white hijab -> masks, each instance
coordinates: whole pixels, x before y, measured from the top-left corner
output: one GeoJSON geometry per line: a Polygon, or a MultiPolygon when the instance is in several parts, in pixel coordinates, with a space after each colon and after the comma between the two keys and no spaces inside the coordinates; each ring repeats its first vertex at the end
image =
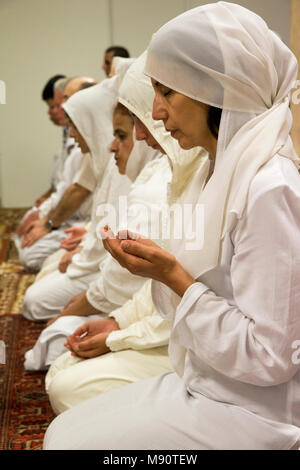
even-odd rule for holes
{"type": "Polygon", "coordinates": [[[117,76],[116,84],[118,88],[119,88],[125,75],[125,74],[130,66],[136,59],[134,58],[127,58],[116,56],[114,56],[112,62],[112,67],[114,71],[114,76],[117,76]]]}
{"type": "Polygon", "coordinates": [[[111,158],[111,154],[108,149],[112,140],[113,132],[113,127],[112,123],[114,106],[116,106],[118,98],[118,90],[115,83],[117,77],[103,80],[100,84],[80,91],[70,97],[63,107],[88,145],[92,159],[93,166],[97,179],[98,185],[101,181],[102,177],[111,158]]]}
{"type": "MultiPolygon", "coordinates": [[[[170,191],[174,200],[181,194],[197,171],[207,162],[207,152],[200,147],[189,150],[184,150],[179,146],[178,142],[171,137],[170,133],[166,131],[162,121],[154,121],[152,117],[152,108],[154,97],[154,91],[150,79],[144,74],[144,70],[147,56],[146,50],[129,68],[124,78],[119,91],[119,101],[141,120],[159,144],[164,150],[169,159],[172,169],[172,179],[170,191]]],[[[140,155],[141,160],[140,165],[144,161],[140,155]]],[[[131,158],[130,156],[129,167],[130,171],[131,158]]]]}
{"type": "Polygon", "coordinates": [[[219,132],[216,162],[214,172],[202,193],[200,188],[194,187],[194,194],[190,194],[190,199],[195,204],[202,204],[204,209],[204,243],[202,248],[186,251],[185,243],[181,243],[180,248],[174,253],[183,266],[196,278],[218,265],[222,237],[235,226],[236,222],[243,214],[250,184],[260,167],[267,163],[274,155],[279,154],[294,161],[299,166],[299,160],[295,152],[289,135],[292,123],[292,118],[289,106],[289,95],[297,76],[297,61],[293,54],[259,16],[236,4],[224,2],[218,2],[193,9],[168,22],[153,37],[149,45],[145,73],[159,82],[193,99],[223,109],[219,132]]]}

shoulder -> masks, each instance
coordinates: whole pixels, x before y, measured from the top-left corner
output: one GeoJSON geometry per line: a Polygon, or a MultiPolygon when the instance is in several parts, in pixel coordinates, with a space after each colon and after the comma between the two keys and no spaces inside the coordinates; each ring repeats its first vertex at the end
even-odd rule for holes
{"type": "Polygon", "coordinates": [[[170,164],[166,155],[162,155],[161,157],[153,160],[146,164],[145,166],[133,184],[133,187],[139,186],[140,184],[144,184],[150,180],[155,175],[159,175],[164,178],[165,175],[168,176],[171,174],[170,164]]]}
{"type": "Polygon", "coordinates": [[[300,176],[296,167],[292,161],[282,156],[276,155],[266,164],[260,169],[250,184],[248,196],[248,210],[259,200],[272,198],[272,194],[276,199],[276,195],[285,194],[293,198],[300,200],[300,176]]]}

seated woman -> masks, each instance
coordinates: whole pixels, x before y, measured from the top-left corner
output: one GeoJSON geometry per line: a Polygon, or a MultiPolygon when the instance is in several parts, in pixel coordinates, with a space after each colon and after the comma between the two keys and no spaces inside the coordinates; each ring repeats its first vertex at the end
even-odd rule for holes
{"type": "MultiPolygon", "coordinates": [[[[106,159],[106,151],[111,159],[106,164],[105,173],[94,202],[92,223],[89,232],[83,242],[83,250],[74,257],[65,274],[55,272],[46,276],[27,292],[25,299],[24,313],[27,306],[42,319],[50,319],[48,325],[42,332],[33,348],[26,352],[24,365],[27,370],[47,369],[58,357],[66,351],[64,344],[68,336],[89,319],[106,317],[110,312],[122,306],[146,283],[141,277],[132,275],[109,256],[99,241],[97,226],[99,222],[103,223],[103,212],[113,219],[116,214],[114,223],[118,223],[127,213],[129,222],[132,227],[144,226],[153,220],[156,224],[166,200],[167,184],[171,177],[171,173],[167,157],[163,156],[159,147],[152,137],[154,148],[149,147],[143,142],[135,141],[133,148],[132,140],[126,151],[127,158],[131,157],[115,178],[116,166],[109,149],[113,132],[111,127],[110,141],[108,143],[108,118],[112,122],[113,111],[117,101],[115,93],[106,110],[104,108],[106,102],[101,89],[94,88],[94,92],[87,90],[70,98],[64,108],[80,132],[88,142],[91,149],[95,148],[94,155],[101,157],[101,151],[106,159]],[[121,199],[122,178],[132,182],[128,196],[121,199]],[[92,130],[84,132],[81,125],[87,121],[92,130]],[[104,122],[106,132],[104,141],[99,138],[103,135],[103,115],[107,118],[104,122]],[[96,309],[93,304],[98,304],[100,298],[102,308],[96,309]],[[126,209],[120,212],[121,202],[126,209]],[[103,112],[99,113],[100,102],[103,112]],[[125,168],[128,177],[124,174],[125,168]]],[[[124,108],[118,107],[115,112],[115,120],[117,124],[124,113],[124,108]]],[[[133,123],[127,112],[125,117],[127,133],[133,128],[133,123]]],[[[110,86],[117,76],[108,80],[110,86]]],[[[99,157],[99,165],[105,165],[99,157]]],[[[153,87],[149,86],[153,97],[153,87]]]]}
{"type": "MultiPolygon", "coordinates": [[[[77,317],[82,323],[67,340],[66,346],[72,353],[67,352],[56,359],[51,366],[46,376],[46,389],[54,412],[58,414],[89,398],[110,390],[171,370],[168,354],[168,346],[170,327],[170,321],[162,319],[155,311],[152,301],[151,292],[151,282],[149,279],[136,294],[121,307],[110,314],[108,318],[102,318],[85,322],[81,317],[77,317]]],[[[133,123],[132,118],[127,109],[120,102],[115,108],[113,117],[114,139],[111,145],[110,149],[114,154],[115,161],[120,173],[125,174],[129,159],[136,157],[135,166],[142,165],[141,155],[130,155],[134,144],[133,135],[133,123]]],[[[169,173],[168,164],[165,169],[160,164],[160,171],[169,173]]],[[[132,163],[129,169],[131,174],[135,167],[132,163]]]]}
{"type": "MultiPolygon", "coordinates": [[[[152,302],[151,281],[146,283],[123,306],[109,314],[110,319],[102,319],[86,322],[84,317],[76,317],[81,324],[68,339],[66,345],[73,354],[65,353],[54,361],[46,375],[46,386],[53,409],[57,414],[93,396],[134,381],[159,374],[162,370],[170,368],[167,351],[170,327],[170,320],[162,319],[155,310],[152,302]],[[84,362],[81,358],[93,358],[84,362]]],[[[132,178],[135,168],[141,167],[140,154],[134,151],[129,155],[130,127],[132,123],[129,117],[129,112],[134,116],[136,131],[136,138],[141,140],[145,139],[148,145],[171,154],[174,161],[180,162],[184,159],[190,162],[190,166],[195,174],[202,173],[202,167],[207,164],[207,153],[201,148],[184,151],[165,131],[163,123],[155,123],[151,116],[154,93],[150,80],[144,73],[146,54],[142,55],[130,68],[124,78],[118,98],[124,105],[119,104],[115,110],[113,122],[115,138],[110,149],[115,152],[115,156],[120,172],[125,172],[132,178]]],[[[167,196],[167,182],[170,177],[170,168],[167,157],[152,161],[141,173],[137,181],[144,199],[149,203],[155,199],[159,190],[167,196]]],[[[152,233],[166,231],[169,217],[168,211],[164,211],[166,216],[161,220],[153,219],[152,233]]],[[[186,171],[184,180],[176,188],[182,192],[191,175],[186,171]]],[[[157,207],[167,206],[167,197],[160,196],[161,204],[157,207]]],[[[161,233],[159,242],[163,247],[165,234],[161,233]]]]}
{"type": "Polygon", "coordinates": [[[233,3],[219,2],[191,10],[164,25],[151,39],[145,71],[151,76],[155,92],[153,118],[163,120],[165,127],[185,150],[202,144],[211,155],[211,172],[206,173],[203,186],[191,186],[190,201],[194,201],[194,213],[204,212],[203,237],[198,237],[199,245],[185,238],[170,243],[170,253],[146,239],[105,238],[104,242],[110,253],[132,272],[155,279],[152,290],[154,304],[161,313],[172,315],[174,321],[170,338],[169,353],[174,372],[133,384],[89,400],[60,415],[48,428],[44,442],[44,449],[229,449],[296,449],[300,443],[300,365],[292,360],[293,348],[300,336],[299,302],[300,258],[298,243],[300,235],[300,198],[299,161],[289,136],[292,120],[289,104],[289,95],[297,76],[297,61],[291,52],[257,15],[233,3]],[[211,125],[211,116],[217,113],[221,118],[217,129],[211,125]]]}
{"type": "Polygon", "coordinates": [[[23,316],[30,320],[37,321],[49,320],[57,315],[73,296],[85,290],[89,284],[98,275],[99,264],[106,256],[105,250],[100,246],[95,232],[97,225],[101,218],[97,213],[97,206],[106,203],[118,208],[119,196],[127,196],[131,183],[127,177],[119,174],[112,161],[109,149],[112,132],[112,111],[117,102],[118,90],[115,84],[117,77],[105,80],[94,87],[79,92],[70,97],[63,107],[75,125],[72,129],[72,133],[80,143],[85,152],[90,152],[85,157],[92,160],[92,167],[98,183],[93,194],[93,200],[90,227],[81,244],[81,252],[74,255],[66,273],[62,273],[57,270],[52,272],[30,287],[26,292],[23,307],[23,316]]]}

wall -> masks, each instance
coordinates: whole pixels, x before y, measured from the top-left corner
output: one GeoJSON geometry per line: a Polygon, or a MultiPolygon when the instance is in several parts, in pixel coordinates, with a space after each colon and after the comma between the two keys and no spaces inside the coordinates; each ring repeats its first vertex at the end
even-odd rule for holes
{"type": "MultiPolygon", "coordinates": [[[[0,105],[0,194],[3,207],[21,207],[30,206],[35,199],[48,188],[53,154],[60,144],[61,130],[50,123],[47,117],[45,104],[41,101],[40,94],[43,86],[50,76],[61,73],[72,76],[77,75],[90,75],[100,80],[104,78],[101,66],[103,52],[109,44],[118,43],[127,47],[133,56],[137,56],[146,48],[153,33],[165,22],[187,9],[210,2],[190,0],[0,0],[0,79],[6,83],[6,105],[0,105]]],[[[271,27],[277,31],[287,43],[289,38],[290,18],[290,0],[240,0],[239,3],[263,15],[271,27]]]]}
{"type": "MultiPolygon", "coordinates": [[[[290,46],[292,50],[296,56],[299,64],[300,56],[300,31],[299,27],[300,21],[300,4],[299,0],[291,0],[291,25],[290,46]]],[[[296,104],[292,102],[291,107],[293,115],[293,121],[292,135],[294,146],[299,156],[300,154],[300,103],[296,104]]],[[[297,101],[299,101],[299,93],[297,90],[297,101]]],[[[300,72],[298,75],[298,80],[300,80],[300,72]]]]}

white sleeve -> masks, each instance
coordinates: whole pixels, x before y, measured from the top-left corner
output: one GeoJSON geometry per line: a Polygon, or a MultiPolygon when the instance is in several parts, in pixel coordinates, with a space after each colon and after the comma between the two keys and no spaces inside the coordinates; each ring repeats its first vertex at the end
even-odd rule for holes
{"type": "Polygon", "coordinates": [[[41,204],[40,209],[39,218],[43,218],[52,210],[56,208],[66,190],[73,184],[76,174],[78,173],[80,164],[82,160],[82,154],[80,150],[76,147],[72,149],[70,154],[65,161],[64,165],[63,174],[60,181],[57,186],[56,191],[51,194],[49,198],[48,198],[41,204]]]}
{"type": "Polygon", "coordinates": [[[97,185],[97,182],[95,174],[93,170],[92,162],[91,157],[89,154],[84,155],[84,156],[82,165],[75,178],[73,182],[76,183],[90,191],[92,194],[95,190],[97,185]]]}
{"type": "Polygon", "coordinates": [[[115,318],[119,325],[121,329],[126,328],[132,324],[139,321],[146,316],[150,316],[155,313],[155,309],[152,300],[151,288],[152,280],[148,279],[136,293],[121,307],[113,311],[108,315],[115,318]]]}
{"type": "Polygon", "coordinates": [[[161,318],[156,312],[152,301],[151,290],[151,280],[147,280],[139,291],[136,292],[131,299],[126,302],[122,307],[110,313],[109,317],[114,317],[118,323],[121,329],[112,332],[108,337],[106,343],[109,348],[113,351],[117,351],[130,348],[131,349],[142,350],[167,345],[169,340],[170,328],[171,323],[161,318]]]}
{"type": "Polygon", "coordinates": [[[158,314],[156,314],[150,317],[146,317],[124,329],[118,330],[111,332],[106,341],[106,345],[110,348],[111,351],[119,351],[125,349],[143,350],[158,347],[165,346],[168,344],[170,332],[170,322],[161,318],[158,314]]]}
{"type": "Polygon", "coordinates": [[[244,382],[260,386],[268,386],[286,382],[299,370],[299,366],[292,362],[293,343],[300,338],[300,296],[299,292],[300,280],[300,198],[286,186],[280,186],[259,196],[242,220],[232,238],[234,246],[234,253],[231,264],[231,276],[235,305],[224,298],[217,295],[200,282],[196,282],[186,291],[176,312],[172,340],[182,346],[197,358],[228,377],[244,382]]]}
{"type": "Polygon", "coordinates": [[[126,269],[121,267],[117,261],[108,253],[100,266],[100,270],[99,277],[89,285],[87,292],[87,300],[93,307],[104,313],[109,313],[113,310],[117,309],[133,296],[134,293],[138,291],[145,282],[144,278],[132,274],[126,269]]]}

